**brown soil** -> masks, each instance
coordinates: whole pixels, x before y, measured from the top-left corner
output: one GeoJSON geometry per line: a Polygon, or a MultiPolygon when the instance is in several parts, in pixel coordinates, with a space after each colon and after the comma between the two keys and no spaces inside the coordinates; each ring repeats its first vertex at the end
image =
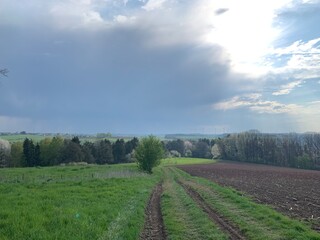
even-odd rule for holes
{"type": "Polygon", "coordinates": [[[160,202],[161,202],[162,187],[162,183],[159,183],[154,189],[149,200],[146,210],[145,214],[146,214],[145,222],[143,231],[140,236],[140,240],[165,240],[166,238],[166,234],[163,221],[160,202]]]}
{"type": "Polygon", "coordinates": [[[215,210],[210,207],[200,195],[199,193],[194,190],[189,186],[186,184],[179,181],[178,182],[185,190],[188,194],[199,206],[209,217],[209,218],[217,224],[221,230],[229,235],[229,239],[232,240],[243,240],[245,239],[241,234],[239,229],[234,226],[223,217],[218,214],[215,210]]]}
{"type": "Polygon", "coordinates": [[[190,165],[180,166],[178,167],[193,175],[203,177],[214,181],[223,186],[230,186],[240,191],[245,192],[254,197],[257,202],[271,205],[286,215],[300,219],[312,221],[315,230],[320,230],[320,171],[304,170],[278,167],[254,164],[227,162],[222,162],[214,164],[190,165]]]}

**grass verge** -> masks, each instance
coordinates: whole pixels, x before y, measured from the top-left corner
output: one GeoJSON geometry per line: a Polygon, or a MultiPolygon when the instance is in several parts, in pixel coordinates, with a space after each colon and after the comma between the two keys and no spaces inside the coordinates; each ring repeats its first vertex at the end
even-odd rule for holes
{"type": "Polygon", "coordinates": [[[230,188],[222,187],[208,180],[197,177],[193,177],[186,173],[173,167],[171,170],[179,180],[183,182],[199,193],[208,204],[219,213],[236,225],[247,238],[252,240],[273,239],[285,239],[290,240],[294,239],[299,240],[320,240],[320,234],[314,231],[308,226],[298,221],[285,216],[265,205],[254,203],[250,198],[245,196],[241,193],[230,188]]]}
{"type": "Polygon", "coordinates": [[[226,240],[229,238],[220,231],[208,217],[186,193],[182,187],[174,181],[175,175],[167,168],[163,168],[165,182],[164,180],[163,187],[164,190],[161,203],[162,207],[163,218],[169,239],[179,239],[183,240],[194,239],[220,239],[226,240]]]}

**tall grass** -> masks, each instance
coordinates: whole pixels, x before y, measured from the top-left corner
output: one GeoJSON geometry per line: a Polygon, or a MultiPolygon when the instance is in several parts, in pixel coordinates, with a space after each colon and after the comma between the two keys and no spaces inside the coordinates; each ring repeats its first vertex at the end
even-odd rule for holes
{"type": "Polygon", "coordinates": [[[154,186],[159,180],[159,174],[149,175],[141,173],[133,165],[117,166],[71,167],[61,167],[37,169],[11,169],[1,170],[2,181],[0,183],[0,239],[129,239],[137,239],[144,222],[144,207],[154,186]],[[24,177],[17,182],[10,180],[24,173],[24,177]],[[59,179],[63,173],[63,180],[59,179]],[[12,178],[11,174],[16,176],[12,178]]]}

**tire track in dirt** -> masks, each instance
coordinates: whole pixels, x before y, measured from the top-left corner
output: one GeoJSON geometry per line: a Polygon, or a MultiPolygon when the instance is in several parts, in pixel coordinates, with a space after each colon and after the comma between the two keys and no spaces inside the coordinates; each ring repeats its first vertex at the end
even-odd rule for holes
{"type": "Polygon", "coordinates": [[[163,240],[167,239],[167,237],[164,226],[161,210],[161,195],[163,191],[162,187],[162,183],[158,183],[160,184],[157,184],[153,191],[151,195],[145,212],[146,216],[145,221],[144,228],[141,234],[140,235],[140,239],[143,240],[163,240]]]}
{"type": "Polygon", "coordinates": [[[197,192],[187,185],[178,180],[177,182],[183,187],[188,194],[199,206],[205,212],[206,212],[210,219],[216,223],[221,230],[229,235],[229,239],[232,240],[243,240],[247,239],[243,236],[238,228],[234,226],[224,218],[218,214],[215,210],[208,205],[198,192],[197,192]]]}
{"type": "Polygon", "coordinates": [[[290,217],[311,223],[314,230],[320,232],[320,193],[319,189],[320,183],[320,171],[298,169],[259,164],[240,162],[220,161],[214,164],[181,165],[177,167],[193,176],[196,176],[208,179],[222,186],[232,187],[238,191],[245,193],[258,203],[270,205],[276,210],[290,217]]]}

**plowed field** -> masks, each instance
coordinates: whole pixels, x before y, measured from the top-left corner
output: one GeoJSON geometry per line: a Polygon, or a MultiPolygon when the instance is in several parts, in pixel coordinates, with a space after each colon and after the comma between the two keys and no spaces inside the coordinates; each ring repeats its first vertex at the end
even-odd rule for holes
{"type": "Polygon", "coordinates": [[[315,230],[320,230],[320,171],[304,170],[253,164],[226,162],[221,162],[216,164],[208,164],[179,166],[178,167],[192,175],[206,178],[212,180],[217,183],[224,186],[230,186],[238,190],[246,193],[250,195],[258,202],[271,205],[276,209],[289,216],[300,219],[311,221],[315,230]]]}

